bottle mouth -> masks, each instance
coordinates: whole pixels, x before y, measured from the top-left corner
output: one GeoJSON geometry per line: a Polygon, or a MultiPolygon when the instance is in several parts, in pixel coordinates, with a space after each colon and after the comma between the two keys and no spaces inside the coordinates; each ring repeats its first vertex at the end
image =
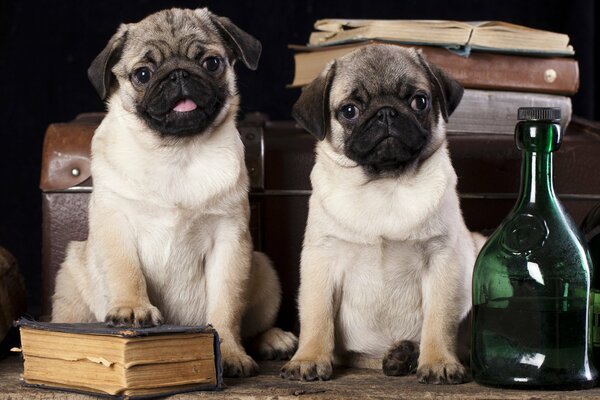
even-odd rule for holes
{"type": "Polygon", "coordinates": [[[519,149],[534,152],[552,152],[558,150],[562,141],[562,131],[560,125],[561,109],[554,107],[520,107],[517,112],[519,121],[516,126],[515,135],[516,144],[519,149]]]}
{"type": "Polygon", "coordinates": [[[558,150],[562,141],[562,132],[558,121],[550,121],[528,120],[528,121],[518,121],[515,131],[515,142],[519,150],[523,150],[532,152],[547,153],[558,150]]]}
{"type": "Polygon", "coordinates": [[[517,113],[518,114],[517,119],[520,121],[539,121],[556,122],[560,122],[561,116],[561,109],[553,107],[519,107],[517,113]]]}

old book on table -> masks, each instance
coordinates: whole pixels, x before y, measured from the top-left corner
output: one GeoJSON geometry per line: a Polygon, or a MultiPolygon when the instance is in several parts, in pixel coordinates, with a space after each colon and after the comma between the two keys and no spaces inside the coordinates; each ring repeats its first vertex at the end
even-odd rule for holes
{"type": "Polygon", "coordinates": [[[373,39],[377,39],[414,44],[433,44],[446,47],[461,48],[467,51],[471,49],[517,53],[532,53],[562,55],[574,55],[573,47],[569,45],[569,35],[541,30],[499,21],[464,22],[460,21],[434,20],[395,20],[325,19],[316,21],[315,26],[316,31],[311,34],[309,44],[318,46],[373,39]]]}
{"type": "MultiPolygon", "coordinates": [[[[540,57],[480,52],[473,52],[466,58],[444,48],[429,46],[410,46],[420,48],[427,59],[447,72],[460,82],[465,88],[482,89],[523,91],[567,95],[572,95],[576,93],[579,87],[579,75],[578,62],[572,57],[540,57]]],[[[333,46],[303,46],[291,45],[290,48],[294,50],[295,73],[291,87],[298,87],[310,83],[330,61],[351,52],[360,47],[385,43],[380,41],[365,41],[333,46]]],[[[392,43],[403,46],[408,46],[402,44],[392,43]]]]}
{"type": "Polygon", "coordinates": [[[89,324],[58,324],[38,322],[22,318],[18,323],[20,328],[22,352],[24,363],[23,383],[31,386],[126,397],[143,397],[165,395],[179,392],[201,390],[216,390],[222,388],[222,373],[220,358],[218,333],[210,327],[192,327],[167,325],[151,328],[113,328],[101,323],[89,324]]]}
{"type": "Polygon", "coordinates": [[[569,97],[556,95],[503,91],[497,91],[466,89],[460,103],[449,119],[447,126],[447,132],[470,134],[502,134],[513,135],[517,119],[517,108],[522,107],[557,107],[561,109],[561,126],[564,132],[572,117],[572,103],[569,97]]]}

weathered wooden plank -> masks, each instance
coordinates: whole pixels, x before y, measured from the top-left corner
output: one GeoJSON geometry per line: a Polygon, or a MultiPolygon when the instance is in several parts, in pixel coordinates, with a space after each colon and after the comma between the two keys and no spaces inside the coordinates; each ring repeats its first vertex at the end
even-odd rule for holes
{"type": "MultiPolygon", "coordinates": [[[[414,376],[402,377],[388,377],[378,370],[336,369],[332,380],[325,382],[291,382],[279,378],[278,372],[283,362],[265,362],[261,364],[261,374],[255,378],[237,379],[226,379],[227,388],[220,392],[197,392],[181,394],[172,397],[180,399],[195,399],[199,398],[252,400],[259,399],[288,399],[309,400],[360,399],[446,399],[521,400],[525,399],[546,400],[600,399],[600,388],[583,391],[572,391],[560,392],[504,390],[483,387],[473,383],[451,386],[439,386],[419,384],[414,376]]],[[[20,385],[19,379],[22,368],[21,358],[13,356],[0,361],[0,399],[18,400],[23,399],[46,400],[67,398],[79,400],[95,398],[85,395],[37,389],[25,388],[20,385]]]]}

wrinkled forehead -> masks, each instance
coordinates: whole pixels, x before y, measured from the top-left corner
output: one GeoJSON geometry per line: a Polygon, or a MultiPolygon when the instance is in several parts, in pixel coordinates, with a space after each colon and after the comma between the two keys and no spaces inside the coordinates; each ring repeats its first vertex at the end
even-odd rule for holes
{"type": "Polygon", "coordinates": [[[340,101],[358,96],[366,102],[370,97],[390,95],[396,97],[403,97],[411,94],[418,90],[429,92],[431,88],[427,72],[414,49],[405,49],[391,45],[376,45],[363,48],[340,58],[336,62],[335,76],[331,88],[331,98],[340,101]]]}
{"type": "Polygon", "coordinates": [[[175,10],[162,11],[137,23],[128,25],[128,35],[125,47],[123,51],[123,58],[129,60],[133,63],[141,61],[146,61],[158,64],[169,58],[176,56],[188,58],[196,58],[208,51],[224,55],[225,48],[215,26],[207,13],[198,10],[194,12],[190,10],[175,10]]]}

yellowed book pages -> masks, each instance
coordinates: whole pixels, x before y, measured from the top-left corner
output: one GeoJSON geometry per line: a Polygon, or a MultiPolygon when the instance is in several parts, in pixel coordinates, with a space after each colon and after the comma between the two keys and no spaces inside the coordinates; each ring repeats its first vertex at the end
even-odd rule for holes
{"type": "Polygon", "coordinates": [[[160,363],[204,359],[213,359],[213,336],[209,334],[198,333],[188,334],[179,334],[175,336],[166,335],[131,338],[97,335],[85,335],[41,330],[26,328],[21,328],[23,354],[49,358],[59,358],[72,361],[86,359],[110,364],[117,363],[127,368],[137,364],[160,363]]]}
{"type": "Polygon", "coordinates": [[[466,44],[469,39],[472,28],[471,24],[455,21],[421,20],[340,20],[331,19],[317,21],[314,26],[318,31],[310,35],[309,45],[317,45],[330,44],[339,42],[365,40],[376,38],[383,40],[395,40],[410,43],[427,43],[443,45],[466,44]]]}
{"type": "Polygon", "coordinates": [[[464,22],[458,21],[432,20],[359,20],[325,19],[316,21],[315,26],[316,31],[311,34],[309,41],[309,46],[321,46],[376,39],[411,44],[434,45],[450,47],[470,47],[476,49],[496,51],[570,55],[574,54],[573,48],[569,44],[569,35],[541,30],[499,21],[464,22]]]}
{"type": "Polygon", "coordinates": [[[126,382],[125,377],[120,369],[114,364],[107,366],[102,364],[89,361],[70,361],[32,356],[26,356],[24,359],[24,369],[23,378],[27,383],[44,382],[51,382],[56,386],[60,386],[65,385],[71,387],[75,386],[89,390],[97,391],[115,395],[119,393],[126,388],[126,382]]]}
{"type": "Polygon", "coordinates": [[[292,87],[299,87],[307,84],[317,77],[326,65],[329,62],[353,51],[359,48],[371,45],[369,42],[362,44],[358,44],[354,46],[336,46],[328,47],[328,51],[316,51],[312,52],[298,51],[294,52],[295,68],[295,72],[293,82],[289,85],[292,87]]]}
{"type": "Polygon", "coordinates": [[[205,359],[181,362],[158,364],[137,365],[126,369],[123,373],[126,377],[126,389],[145,389],[157,387],[176,386],[191,384],[203,384],[216,383],[216,374],[214,361],[205,359]]]}
{"type": "Polygon", "coordinates": [[[119,364],[106,365],[88,360],[70,361],[59,359],[53,359],[31,356],[27,356],[24,361],[24,370],[23,377],[27,383],[40,382],[51,382],[55,385],[64,385],[108,393],[114,395],[122,393],[125,389],[147,389],[194,384],[216,384],[216,372],[213,360],[200,360],[171,363],[139,365],[130,368],[126,368],[119,364]]]}
{"type": "Polygon", "coordinates": [[[491,49],[506,48],[525,51],[530,50],[548,51],[562,52],[566,51],[573,52],[573,48],[569,44],[569,35],[547,31],[534,29],[518,25],[497,21],[490,21],[478,24],[474,29],[469,42],[472,47],[478,49],[491,49]]]}

